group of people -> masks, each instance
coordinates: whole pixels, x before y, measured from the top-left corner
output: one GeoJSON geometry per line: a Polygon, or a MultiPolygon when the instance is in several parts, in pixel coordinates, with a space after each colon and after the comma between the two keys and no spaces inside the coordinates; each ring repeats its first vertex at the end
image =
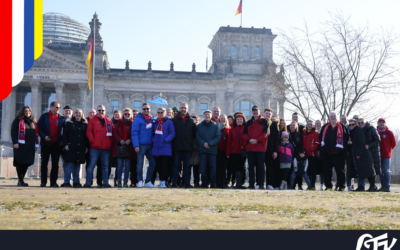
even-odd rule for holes
{"type": "Polygon", "coordinates": [[[59,102],[55,101],[51,103],[49,112],[44,113],[37,122],[29,106],[22,107],[12,125],[11,133],[14,146],[14,163],[19,177],[18,186],[29,186],[23,181],[27,170],[34,162],[34,157],[40,141],[41,153],[41,187],[46,187],[49,157],[51,156],[52,164],[50,176],[50,187],[57,187],[59,158],[63,158],[64,180],[62,187],[82,187],[79,177],[81,165],[86,163],[86,181],[83,187],[93,187],[93,173],[97,164],[97,187],[111,188],[109,181],[112,168],[116,168],[114,187],[155,187],[155,179],[159,176],[159,188],[175,187],[194,188],[223,188],[284,190],[297,188],[302,189],[303,178],[307,184],[309,190],[316,190],[316,176],[320,175],[321,191],[324,184],[327,190],[333,189],[332,180],[332,169],[335,169],[337,180],[335,190],[344,191],[347,183],[348,191],[365,191],[365,179],[368,179],[370,186],[368,191],[390,191],[390,176],[389,169],[392,149],[396,146],[396,140],[392,132],[387,128],[385,119],[379,119],[377,129],[358,115],[348,121],[346,116],[341,116],[339,121],[335,112],[330,113],[329,122],[322,126],[321,121],[307,121],[306,127],[298,123],[298,113],[293,113],[291,123],[287,125],[284,119],[277,120],[273,114],[273,109],[267,108],[262,112],[258,106],[252,106],[252,117],[247,121],[246,116],[240,112],[228,116],[221,113],[221,109],[216,107],[203,113],[203,122],[194,114],[190,115],[188,103],[181,103],[179,108],[168,109],[158,108],[156,117],[151,115],[151,109],[149,103],[143,103],[141,112],[126,107],[122,112],[117,109],[111,119],[106,116],[106,107],[102,105],[90,110],[87,119],[79,108],[74,111],[68,105],[64,107],[64,115],[59,114],[61,107],[59,102]],[[146,179],[142,178],[145,156],[148,161],[146,179]],[[378,190],[375,184],[375,178],[379,174],[382,187],[378,190]],[[246,160],[248,164],[248,187],[244,186],[246,178],[246,160]],[[357,178],[358,188],[354,187],[352,178],[357,178]],[[193,171],[194,186],[190,183],[193,171]]]}

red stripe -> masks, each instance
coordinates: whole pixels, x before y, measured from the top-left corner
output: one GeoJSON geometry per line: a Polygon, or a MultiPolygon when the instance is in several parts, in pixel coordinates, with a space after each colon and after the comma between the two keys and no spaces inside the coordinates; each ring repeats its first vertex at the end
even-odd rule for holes
{"type": "Polygon", "coordinates": [[[2,26],[1,32],[2,34],[2,39],[0,39],[0,47],[3,48],[2,55],[2,60],[0,60],[0,71],[3,78],[0,84],[0,101],[5,99],[11,93],[12,89],[12,29],[12,0],[3,0],[2,3],[2,15],[0,15],[0,22],[2,26]]]}
{"type": "Polygon", "coordinates": [[[241,0],[238,8],[238,14],[241,14],[242,12],[242,0],[241,0]]]}

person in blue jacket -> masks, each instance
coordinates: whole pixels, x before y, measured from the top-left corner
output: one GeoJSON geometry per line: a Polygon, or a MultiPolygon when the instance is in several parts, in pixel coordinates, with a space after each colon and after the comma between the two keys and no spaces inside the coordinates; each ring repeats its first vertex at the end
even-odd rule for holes
{"type": "Polygon", "coordinates": [[[167,187],[165,183],[168,177],[168,172],[170,160],[172,156],[172,141],[175,137],[175,130],[173,122],[166,115],[166,109],[162,107],[157,110],[157,114],[158,118],[153,124],[153,142],[152,155],[155,159],[156,163],[156,168],[153,174],[153,181],[154,179],[154,175],[157,171],[159,174],[160,184],[156,187],[165,188],[167,187]]]}
{"type": "Polygon", "coordinates": [[[153,137],[153,123],[155,123],[155,119],[150,113],[151,111],[149,103],[143,103],[142,108],[142,113],[138,114],[136,118],[133,122],[131,131],[132,141],[133,146],[137,155],[137,173],[138,187],[143,187],[143,168],[144,158],[145,154],[149,162],[149,166],[147,172],[146,179],[144,187],[154,187],[151,182],[151,178],[156,164],[153,156],[151,155],[153,143],[152,141],[153,137]]]}

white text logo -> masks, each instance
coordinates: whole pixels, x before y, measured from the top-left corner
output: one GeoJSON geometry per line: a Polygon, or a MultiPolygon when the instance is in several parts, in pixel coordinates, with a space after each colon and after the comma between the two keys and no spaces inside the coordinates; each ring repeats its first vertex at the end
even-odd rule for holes
{"type": "Polygon", "coordinates": [[[383,246],[383,250],[389,250],[394,246],[398,239],[394,238],[393,239],[390,246],[388,247],[387,233],[385,234],[384,234],[375,238],[373,238],[373,236],[369,234],[365,234],[363,235],[358,239],[357,246],[356,250],[361,250],[362,248],[363,242],[365,248],[370,249],[371,244],[373,244],[374,248],[370,250],[378,250],[379,247],[383,246]]]}

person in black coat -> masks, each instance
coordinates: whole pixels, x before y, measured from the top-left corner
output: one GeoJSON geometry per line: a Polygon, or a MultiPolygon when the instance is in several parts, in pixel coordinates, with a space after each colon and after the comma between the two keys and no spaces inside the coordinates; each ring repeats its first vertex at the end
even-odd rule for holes
{"type": "MultiPolygon", "coordinates": [[[[360,180],[365,180],[365,178],[368,178],[370,184],[370,188],[368,191],[372,192],[377,190],[375,183],[375,174],[376,176],[375,170],[373,166],[373,160],[371,152],[365,147],[367,141],[366,138],[366,131],[358,126],[354,126],[350,131],[352,149],[351,151],[353,155],[354,162],[354,166],[357,172],[358,178],[360,180]]],[[[365,187],[359,184],[358,188],[354,191],[365,191],[365,187]]],[[[355,124],[355,120],[350,120],[349,124],[355,124]]]]}
{"type": "MultiPolygon", "coordinates": [[[[300,128],[299,124],[295,121],[293,121],[288,125],[289,129],[288,128],[289,136],[289,141],[294,147],[294,156],[300,155],[299,154],[299,149],[303,148],[303,134],[305,127],[303,126],[300,128]]],[[[296,176],[296,178],[293,187],[295,188],[297,183],[299,190],[303,190],[302,185],[303,180],[302,176],[296,176]]],[[[294,168],[293,163],[287,177],[287,182],[290,183],[290,178],[291,174],[294,170],[294,168]]]]}
{"type": "Polygon", "coordinates": [[[11,130],[11,136],[14,149],[13,150],[14,157],[13,164],[16,168],[17,173],[18,177],[18,186],[30,186],[24,182],[24,176],[25,176],[29,166],[34,165],[35,153],[39,147],[38,132],[37,125],[35,117],[33,116],[31,108],[28,106],[23,106],[19,111],[16,117],[12,123],[11,130]]]}
{"type": "Polygon", "coordinates": [[[63,136],[64,154],[64,160],[67,164],[66,165],[66,170],[64,174],[64,183],[63,187],[72,187],[70,182],[72,172],[73,178],[73,187],[76,188],[82,187],[79,181],[80,164],[84,164],[86,159],[85,160],[85,155],[89,149],[90,145],[89,141],[86,135],[86,132],[88,124],[85,118],[81,109],[77,109],[74,113],[74,117],[69,120],[66,124],[64,130],[63,136]]]}
{"type": "Polygon", "coordinates": [[[277,155],[280,143],[280,133],[278,125],[278,122],[272,120],[273,110],[267,107],[264,111],[264,116],[269,124],[270,131],[268,136],[267,149],[265,155],[265,161],[266,171],[267,189],[272,189],[273,191],[274,187],[279,187],[279,180],[280,182],[279,173],[279,166],[275,167],[274,163],[277,158],[277,155]]]}

